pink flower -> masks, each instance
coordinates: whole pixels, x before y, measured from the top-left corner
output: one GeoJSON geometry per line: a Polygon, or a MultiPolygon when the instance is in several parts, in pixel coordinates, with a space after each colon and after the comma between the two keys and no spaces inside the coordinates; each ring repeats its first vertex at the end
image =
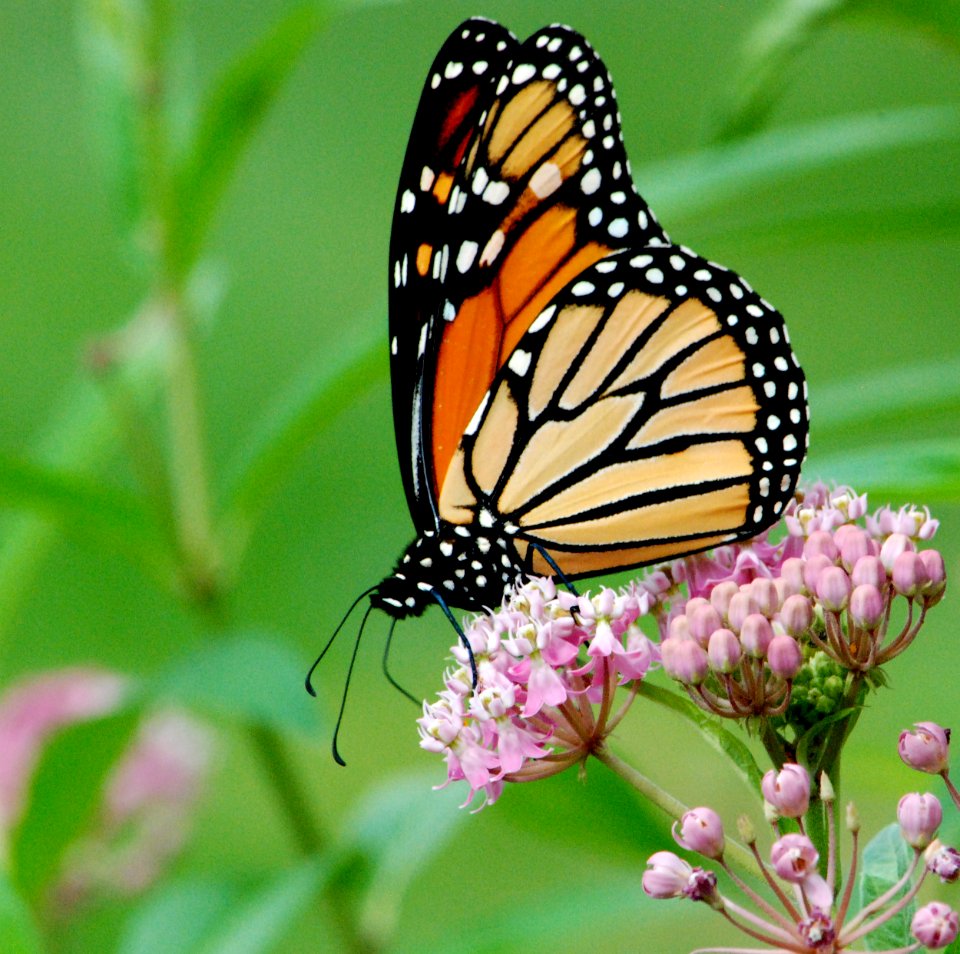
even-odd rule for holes
{"type": "Polygon", "coordinates": [[[902,836],[907,843],[916,849],[922,850],[928,846],[933,839],[942,821],[942,808],[938,799],[930,793],[911,793],[903,796],[898,804],[897,814],[902,836]]]}
{"type": "Polygon", "coordinates": [[[808,771],[800,764],[788,763],[780,771],[770,770],[764,775],[761,785],[761,790],[766,801],[775,808],[780,816],[790,818],[798,818],[805,814],[809,806],[811,785],[808,771]]]}
{"type": "Polygon", "coordinates": [[[673,827],[673,837],[680,846],[715,860],[722,858],[725,842],[722,821],[715,811],[707,807],[699,807],[687,811],[673,827]]]}
{"type": "Polygon", "coordinates": [[[771,848],[771,863],[778,876],[792,883],[802,883],[810,875],[816,873],[819,856],[810,839],[803,835],[795,833],[788,833],[776,841],[771,848]]]}
{"type": "Polygon", "coordinates": [[[956,938],[960,929],[960,920],[957,913],[944,903],[934,901],[920,908],[913,917],[911,924],[911,932],[926,948],[941,949],[949,946],[956,938]]]}
{"type": "Polygon", "coordinates": [[[669,899],[683,896],[694,870],[692,866],[671,851],[661,851],[651,855],[647,862],[647,868],[642,877],[642,886],[645,893],[654,899],[669,899]]]}
{"type": "Polygon", "coordinates": [[[53,892],[61,908],[72,908],[96,893],[135,894],[147,888],[179,852],[190,831],[191,810],[198,799],[212,753],[213,738],[207,729],[182,713],[171,711],[151,716],[143,722],[129,751],[122,757],[108,778],[101,817],[95,829],[68,850],[61,879],[53,892]]]}
{"type": "Polygon", "coordinates": [[[117,709],[127,689],[127,680],[117,674],[92,668],[77,667],[26,678],[8,688],[0,700],[0,826],[9,828],[18,820],[32,773],[44,744],[55,731],[68,725],[101,717],[117,709]]]}
{"type": "Polygon", "coordinates": [[[915,731],[905,731],[900,734],[898,748],[900,757],[905,764],[917,770],[931,774],[941,774],[948,768],[950,731],[932,722],[915,722],[915,731]]]}

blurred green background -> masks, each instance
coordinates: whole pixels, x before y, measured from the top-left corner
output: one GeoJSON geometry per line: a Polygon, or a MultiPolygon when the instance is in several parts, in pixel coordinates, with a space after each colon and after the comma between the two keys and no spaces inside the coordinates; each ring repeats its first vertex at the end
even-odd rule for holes
{"type": "MultiPolygon", "coordinates": [[[[260,950],[348,950],[330,912],[343,905],[384,951],[646,950],[674,954],[725,936],[708,912],[647,903],[638,887],[647,851],[665,843],[662,826],[592,764],[584,783],[566,777],[508,791],[497,805],[474,816],[455,812],[458,793],[431,793],[443,766],[417,748],[414,707],[388,686],[378,670],[387,620],[372,616],[361,651],[340,743],[349,768],[334,766],[328,747],[356,622],[317,672],[318,702],[309,700],[298,681],[355,596],[387,573],[412,534],[394,453],[386,354],[387,244],[397,176],[423,79],[437,49],[459,20],[477,13],[502,20],[522,38],[548,22],[569,22],[599,50],[615,79],[636,184],[673,238],[740,272],[783,312],[810,383],[813,425],[806,477],[849,482],[880,504],[927,503],[943,523],[937,542],[955,574],[960,553],[960,268],[960,16],[957,3],[870,2],[823,4],[824,17],[803,23],[800,2],[432,2],[347,4],[326,10],[256,125],[228,178],[189,287],[200,319],[195,354],[214,513],[250,522],[223,524],[226,596],[214,613],[175,593],[128,542],[122,515],[146,498],[127,448],[168,453],[161,377],[142,357],[96,378],[91,366],[149,295],[150,275],[108,173],[118,150],[89,26],[114,5],[41,1],[0,5],[0,381],[0,684],[41,669],[88,661],[172,686],[217,726],[221,751],[191,840],[168,881],[143,901],[104,903],[49,935],[54,950],[138,950],[194,950],[156,932],[137,935],[175,884],[250,893],[301,870],[303,855],[249,726],[267,724],[303,789],[307,812],[345,859],[322,891],[305,889],[260,950]],[[247,509],[230,510],[247,462],[279,432],[289,451],[269,459],[247,509]],[[402,859],[422,818],[450,836],[419,864],[402,859]],[[219,641],[242,647],[201,668],[194,654],[219,641]],[[185,689],[184,667],[203,676],[185,689]]],[[[857,798],[869,830],[891,821],[897,796],[918,783],[895,758],[896,731],[917,719],[957,722],[955,629],[949,592],[912,649],[888,668],[892,690],[873,697],[848,751],[844,795],[857,798]]],[[[297,7],[284,1],[167,3],[176,38],[170,60],[183,78],[183,101],[200,100],[232,62],[297,7]]],[[[689,804],[719,804],[729,818],[758,805],[688,727],[638,703],[618,735],[620,748],[689,804]]],[[[396,676],[417,696],[436,692],[452,632],[439,613],[398,625],[393,654],[396,676]]]]}

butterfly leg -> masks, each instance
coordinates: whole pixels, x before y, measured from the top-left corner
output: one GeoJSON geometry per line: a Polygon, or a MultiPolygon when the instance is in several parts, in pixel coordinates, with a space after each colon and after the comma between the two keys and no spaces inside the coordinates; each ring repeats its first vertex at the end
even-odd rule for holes
{"type": "Polygon", "coordinates": [[[431,588],[430,592],[454,628],[460,641],[467,651],[469,659],[472,679],[472,688],[475,690],[478,684],[478,673],[475,659],[472,648],[461,627],[455,618],[441,595],[435,590],[431,588]]]}
{"type": "Polygon", "coordinates": [[[575,597],[580,595],[573,582],[568,579],[544,547],[534,542],[530,543],[531,548],[537,551],[554,572],[561,582],[575,597]]]}
{"type": "Polygon", "coordinates": [[[414,697],[410,692],[405,689],[394,679],[389,671],[389,655],[392,643],[393,635],[397,620],[393,619],[390,625],[382,659],[382,671],[388,682],[404,696],[420,708],[421,702],[414,697]]]}

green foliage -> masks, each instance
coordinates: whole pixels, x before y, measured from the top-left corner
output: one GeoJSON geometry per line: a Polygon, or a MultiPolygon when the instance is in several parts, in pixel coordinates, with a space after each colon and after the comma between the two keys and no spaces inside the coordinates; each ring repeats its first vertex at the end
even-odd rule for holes
{"type": "MultiPolygon", "coordinates": [[[[907,845],[900,833],[898,824],[891,824],[878,833],[863,849],[862,865],[857,882],[856,895],[856,909],[861,909],[891,889],[906,872],[913,858],[913,852],[907,845]]],[[[866,942],[869,950],[881,950],[905,947],[911,943],[910,924],[917,905],[911,901],[901,912],[868,936],[866,942]]]]}
{"type": "Polygon", "coordinates": [[[59,733],[48,745],[33,780],[28,808],[15,833],[12,848],[13,867],[20,890],[36,905],[43,900],[43,893],[57,878],[66,848],[96,820],[105,781],[110,770],[129,743],[137,722],[138,712],[131,708],[120,714],[72,726],[59,733]]]}
{"type": "Polygon", "coordinates": [[[226,636],[207,643],[175,660],[152,681],[149,691],[161,701],[174,702],[227,719],[238,724],[270,729],[281,733],[298,732],[320,737],[326,730],[319,717],[317,708],[302,689],[305,668],[303,660],[279,639],[262,634],[251,633],[226,636]]]}
{"type": "Polygon", "coordinates": [[[40,934],[34,921],[28,905],[5,876],[0,878],[0,948],[8,954],[41,954],[43,947],[40,934]]]}
{"type": "Polygon", "coordinates": [[[297,919],[316,896],[325,878],[325,867],[321,861],[308,860],[283,873],[264,879],[259,885],[243,886],[230,882],[196,878],[173,883],[155,895],[132,917],[118,948],[118,954],[265,954],[276,949],[297,919]]]}

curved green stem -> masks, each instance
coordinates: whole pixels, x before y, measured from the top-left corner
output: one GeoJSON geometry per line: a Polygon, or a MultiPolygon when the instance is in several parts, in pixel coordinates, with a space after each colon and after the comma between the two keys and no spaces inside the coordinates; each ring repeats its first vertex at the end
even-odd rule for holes
{"type": "MultiPolygon", "coordinates": [[[[627,782],[647,799],[676,821],[689,809],[686,805],[675,798],[628,763],[612,752],[605,745],[593,752],[595,757],[627,782]]],[[[742,869],[755,874],[755,865],[753,855],[747,847],[726,837],[724,853],[724,857],[742,869]]]]}

